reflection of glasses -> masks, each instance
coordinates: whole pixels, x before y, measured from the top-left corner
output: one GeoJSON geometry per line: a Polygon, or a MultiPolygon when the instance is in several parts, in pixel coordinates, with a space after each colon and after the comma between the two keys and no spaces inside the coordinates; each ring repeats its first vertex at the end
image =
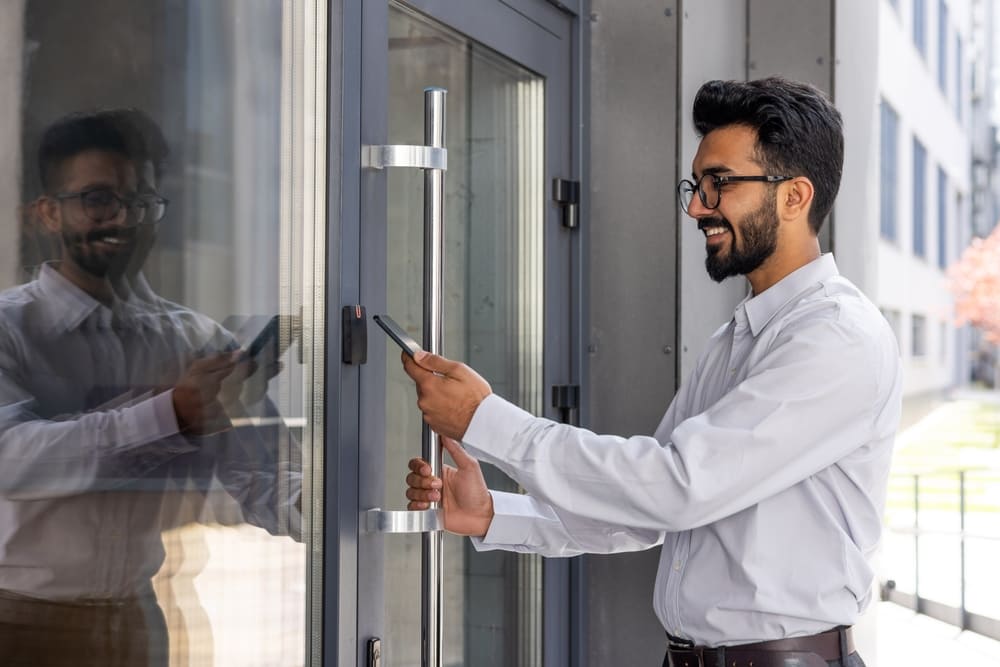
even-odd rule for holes
{"type": "Polygon", "coordinates": [[[168,200],[158,195],[152,194],[146,194],[125,198],[108,189],[100,188],[71,193],[61,193],[54,196],[57,200],[65,200],[79,198],[86,214],[92,222],[104,222],[113,219],[119,215],[123,207],[136,223],[154,223],[162,219],[165,212],[168,200]]]}
{"type": "Polygon", "coordinates": [[[715,210],[720,204],[722,186],[734,182],[762,182],[771,184],[783,182],[791,179],[791,176],[770,176],[766,175],[744,176],[719,175],[707,173],[697,180],[697,184],[685,179],[680,181],[677,187],[678,195],[682,209],[689,214],[689,207],[695,191],[697,191],[701,202],[706,209],[715,210]]]}

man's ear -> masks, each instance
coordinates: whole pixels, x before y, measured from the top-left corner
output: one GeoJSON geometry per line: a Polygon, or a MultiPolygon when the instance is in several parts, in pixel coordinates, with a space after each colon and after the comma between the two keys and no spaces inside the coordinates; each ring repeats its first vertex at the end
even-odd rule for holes
{"type": "Polygon", "coordinates": [[[47,195],[43,195],[35,201],[35,207],[39,218],[46,229],[52,233],[57,234],[61,227],[61,209],[60,202],[56,199],[47,195]]]}
{"type": "Polygon", "coordinates": [[[797,177],[780,185],[778,197],[778,206],[779,216],[782,220],[807,219],[814,195],[814,186],[807,177],[797,177]]]}

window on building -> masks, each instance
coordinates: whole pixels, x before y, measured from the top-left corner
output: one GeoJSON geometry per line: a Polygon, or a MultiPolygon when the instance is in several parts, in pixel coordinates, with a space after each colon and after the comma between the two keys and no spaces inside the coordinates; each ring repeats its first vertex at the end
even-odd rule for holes
{"type": "Polygon", "coordinates": [[[947,243],[947,195],[948,185],[947,176],[942,168],[938,165],[937,174],[937,211],[938,233],[937,237],[938,245],[937,253],[938,265],[941,269],[945,269],[948,264],[947,243]]]}
{"type": "Polygon", "coordinates": [[[938,83],[942,92],[947,96],[948,92],[948,76],[949,72],[948,65],[948,8],[944,0],[938,0],[938,51],[937,55],[938,65],[938,83]]]}
{"type": "Polygon", "coordinates": [[[896,221],[897,161],[898,126],[898,115],[884,99],[880,108],[880,185],[880,232],[882,237],[889,241],[897,241],[896,221]]]}
{"type": "Polygon", "coordinates": [[[956,31],[955,40],[955,87],[954,106],[956,115],[960,123],[963,122],[964,116],[963,57],[963,41],[960,35],[956,31]]]}
{"type": "Polygon", "coordinates": [[[913,357],[925,357],[927,352],[926,347],[927,321],[924,315],[913,314],[911,320],[911,353],[913,357]]]}
{"type": "Polygon", "coordinates": [[[920,257],[926,257],[926,217],[925,213],[926,191],[925,183],[926,161],[926,150],[920,141],[914,136],[913,143],[913,229],[912,244],[914,254],[920,257]]]}
{"type": "Polygon", "coordinates": [[[924,0],[914,0],[913,5],[913,14],[912,18],[913,40],[915,45],[922,56],[926,59],[927,54],[926,31],[926,6],[924,0]]]}

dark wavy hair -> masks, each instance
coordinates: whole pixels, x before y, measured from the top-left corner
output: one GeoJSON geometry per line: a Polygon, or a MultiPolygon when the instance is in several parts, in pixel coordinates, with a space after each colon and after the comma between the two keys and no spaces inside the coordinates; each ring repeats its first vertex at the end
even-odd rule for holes
{"type": "Polygon", "coordinates": [[[751,81],[709,81],[698,90],[693,107],[694,126],[701,137],[725,126],[742,125],[754,129],[757,137],[755,158],[768,173],[776,175],[805,176],[813,183],[814,197],[809,214],[809,223],[814,233],[818,233],[832,206],[840,185],[844,155],[844,141],[841,115],[825,95],[813,86],[776,77],[751,81]]]}
{"type": "Polygon", "coordinates": [[[38,160],[40,181],[44,192],[53,193],[62,179],[61,168],[65,161],[85,151],[96,150],[119,154],[138,164],[147,160],[152,162],[157,174],[161,172],[168,153],[167,144],[158,126],[145,112],[132,108],[122,108],[83,112],[75,112],[61,118],[45,129],[39,145],[38,160]]]}

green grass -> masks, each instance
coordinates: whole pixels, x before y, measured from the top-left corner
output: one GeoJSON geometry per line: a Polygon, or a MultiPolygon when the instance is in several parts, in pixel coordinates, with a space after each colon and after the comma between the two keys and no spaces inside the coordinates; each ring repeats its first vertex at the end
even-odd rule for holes
{"type": "Polygon", "coordinates": [[[967,512],[997,513],[1000,523],[1000,404],[968,399],[949,401],[938,407],[919,422],[898,435],[887,497],[887,520],[896,512],[912,512],[914,501],[914,475],[919,475],[921,510],[959,512],[959,471],[966,470],[965,491],[967,512]]]}

